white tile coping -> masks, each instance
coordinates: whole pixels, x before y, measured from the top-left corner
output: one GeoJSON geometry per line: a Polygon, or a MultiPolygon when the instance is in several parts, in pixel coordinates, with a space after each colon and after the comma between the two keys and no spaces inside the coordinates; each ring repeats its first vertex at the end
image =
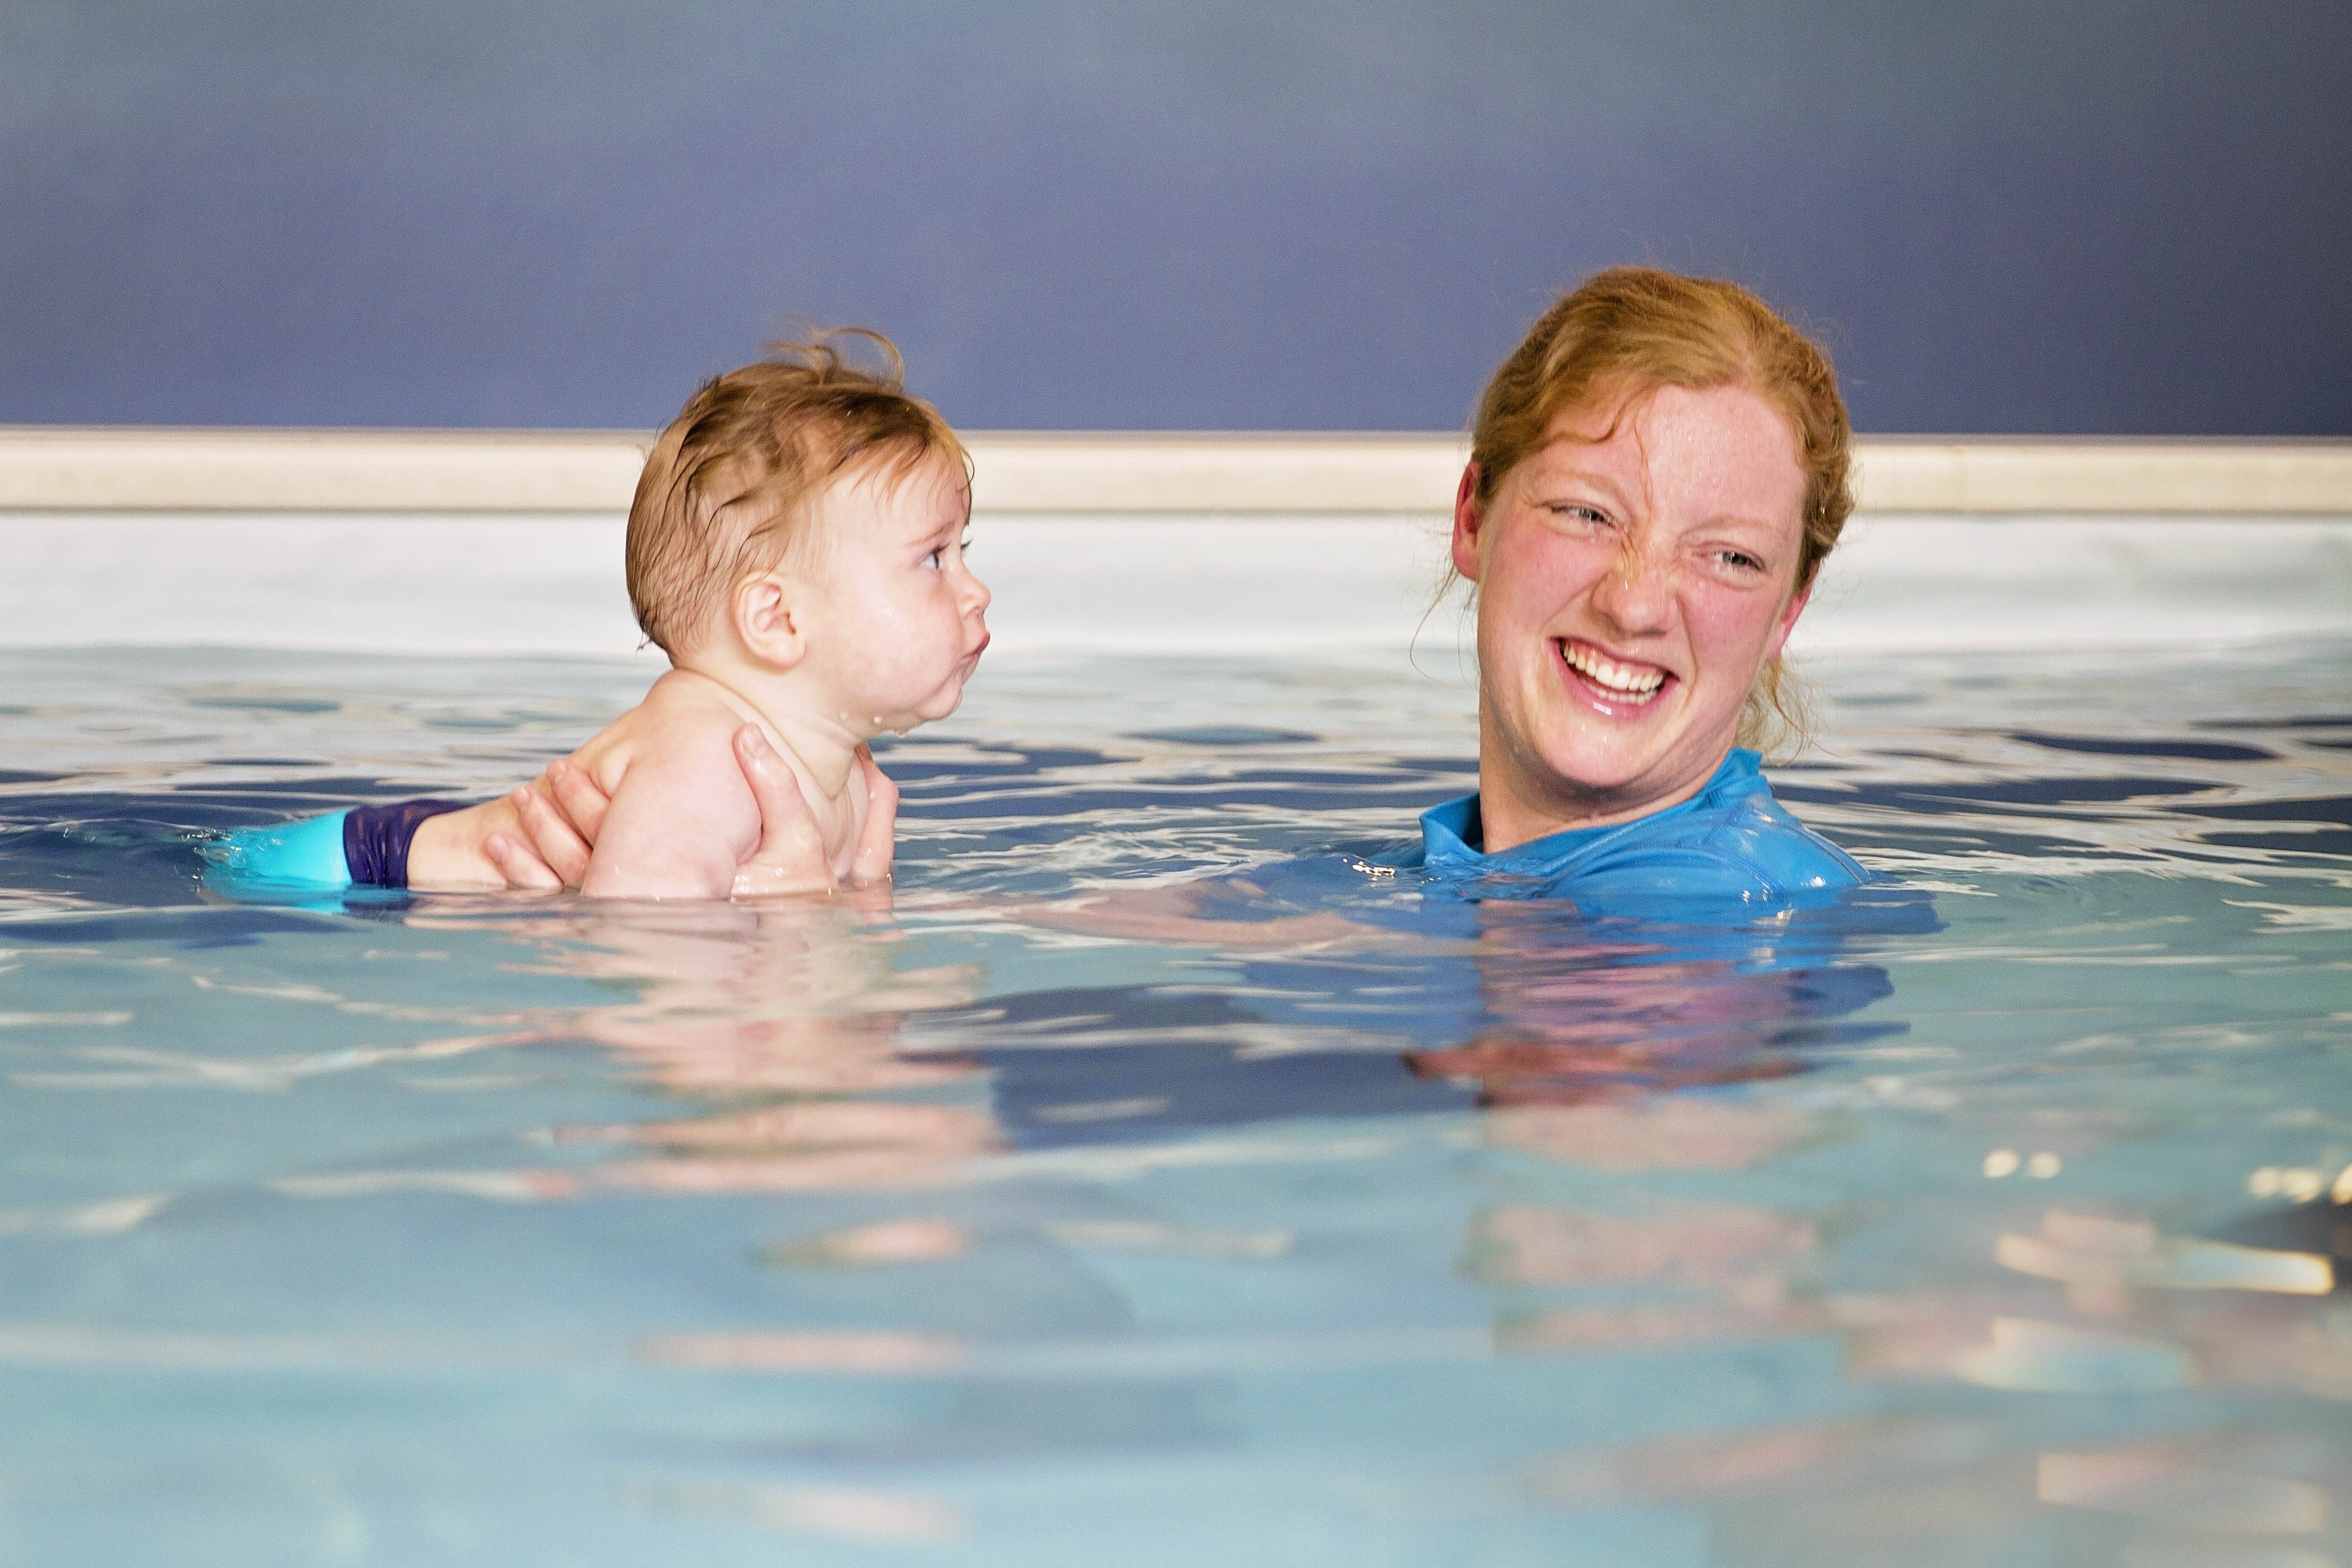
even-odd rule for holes
{"type": "MultiPolygon", "coordinates": [[[[0,511],[463,512],[564,513],[625,510],[650,437],[640,433],[0,427],[0,511]]],[[[1242,512],[1257,514],[1430,513],[1449,508],[1467,447],[1460,435],[1008,433],[971,433],[977,510],[988,513],[1119,515],[1242,512]]],[[[1872,513],[2176,513],[2262,516],[2352,515],[2352,440],[2271,440],[1864,437],[1858,442],[1858,493],[1872,513]]]]}
{"type": "MultiPolygon", "coordinates": [[[[213,645],[426,654],[482,653],[628,656],[639,644],[622,585],[621,515],[548,512],[0,511],[0,646],[213,645]]],[[[2283,637],[2352,636],[2352,516],[2137,517],[2086,514],[1885,514],[1860,516],[1830,563],[1797,635],[1800,652],[2169,644],[2283,637]]],[[[989,619],[1003,652],[1273,652],[1348,648],[1450,658],[1465,621],[1454,605],[1429,612],[1444,563],[1444,513],[992,514],[975,522],[973,563],[996,594],[989,619]]]]}

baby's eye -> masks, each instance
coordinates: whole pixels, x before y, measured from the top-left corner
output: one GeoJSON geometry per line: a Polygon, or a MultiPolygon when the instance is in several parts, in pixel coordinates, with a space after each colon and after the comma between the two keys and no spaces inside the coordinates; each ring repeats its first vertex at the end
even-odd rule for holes
{"type": "Polygon", "coordinates": [[[923,559],[923,565],[935,571],[940,568],[944,552],[944,547],[938,547],[929,552],[923,559]]]}

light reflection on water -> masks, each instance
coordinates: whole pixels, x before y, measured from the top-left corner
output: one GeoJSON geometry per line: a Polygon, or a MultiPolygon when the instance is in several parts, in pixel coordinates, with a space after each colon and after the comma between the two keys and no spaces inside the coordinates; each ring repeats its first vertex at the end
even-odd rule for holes
{"type": "Polygon", "coordinates": [[[1270,863],[1400,837],[1421,805],[1469,787],[1469,696],[1459,682],[1376,664],[1121,660],[992,668],[963,714],[891,750],[908,815],[893,906],[628,907],[488,897],[255,907],[205,900],[190,840],[205,832],[357,798],[491,790],[531,771],[635,694],[640,668],[253,656],[5,655],[0,756],[0,1562],[936,1561],[2352,1563],[2352,1318],[2330,1260],[2352,1250],[2352,647],[2147,656],[1906,658],[1824,667],[1824,744],[1775,783],[1810,821],[1934,901],[1932,912],[1678,932],[1498,902],[1449,926],[1332,927],[1411,905],[1413,889],[1342,865],[1281,885],[1270,863]],[[1073,897],[1255,870],[1223,903],[1257,924],[1246,941],[1072,913],[1073,897]]]}

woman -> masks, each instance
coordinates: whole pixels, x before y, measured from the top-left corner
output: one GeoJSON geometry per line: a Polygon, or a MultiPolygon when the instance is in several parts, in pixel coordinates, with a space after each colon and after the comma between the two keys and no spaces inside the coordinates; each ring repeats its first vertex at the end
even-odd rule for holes
{"type": "MultiPolygon", "coordinates": [[[[1850,422],[1825,356],[1784,321],[1737,285],[1634,267],[1597,274],[1547,310],[1483,394],[1454,513],[1452,569],[1475,585],[1480,692],[1479,790],[1423,815],[1421,849],[1399,859],[1477,898],[1545,896],[1607,903],[1730,900],[1767,904],[1815,898],[1864,881],[1863,868],[1774,801],[1752,746],[1776,727],[1796,729],[1779,657],[1852,510],[1850,422]]],[[[602,797],[575,773],[558,785],[569,824],[542,804],[526,823],[534,845],[508,841],[496,853],[514,886],[552,888],[575,880],[601,816],[602,797]]],[[[828,886],[796,847],[806,835],[788,776],[767,764],[749,734],[738,752],[762,801],[767,835],[737,890],[791,891],[828,886]]],[[[1176,910],[1132,911],[1166,937],[1176,910]]]]}

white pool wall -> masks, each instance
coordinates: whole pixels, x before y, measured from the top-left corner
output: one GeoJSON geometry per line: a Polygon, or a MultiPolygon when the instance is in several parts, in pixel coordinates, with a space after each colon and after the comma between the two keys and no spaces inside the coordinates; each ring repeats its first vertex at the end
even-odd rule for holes
{"type": "MultiPolygon", "coordinates": [[[[628,434],[0,429],[0,645],[217,645],[415,653],[631,654],[639,643],[620,578],[624,516],[647,437],[628,434]]],[[[2352,443],[2315,441],[1863,440],[1859,447],[1861,508],[1799,628],[1799,651],[2175,643],[2352,633],[2352,443]]],[[[990,618],[1003,650],[1215,652],[1451,647],[1462,624],[1452,605],[1430,614],[1465,443],[1454,436],[979,435],[974,435],[975,565],[997,595],[990,618]]]]}

